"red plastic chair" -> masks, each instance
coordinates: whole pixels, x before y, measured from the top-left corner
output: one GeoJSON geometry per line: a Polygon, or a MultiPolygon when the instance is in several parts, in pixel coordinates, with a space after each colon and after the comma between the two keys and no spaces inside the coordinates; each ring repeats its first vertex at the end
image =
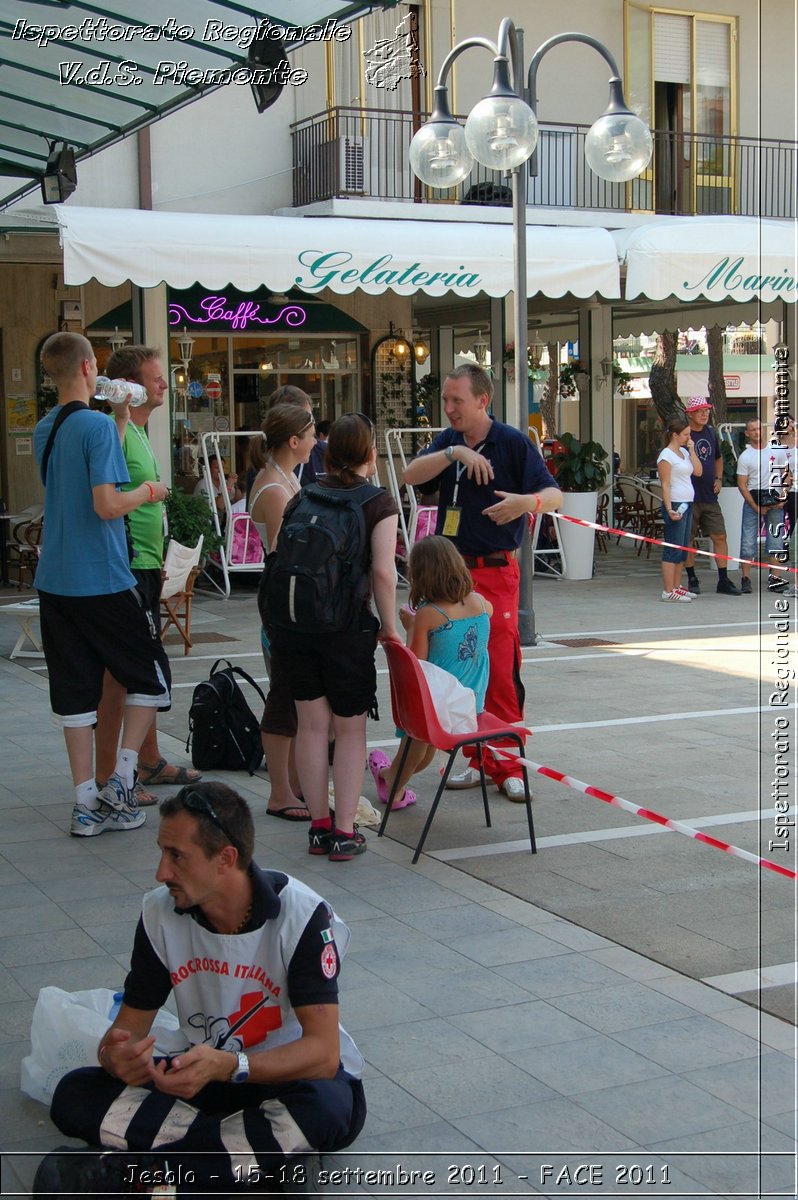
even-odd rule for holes
{"type": "MultiPolygon", "coordinates": [[[[477,745],[483,802],[487,828],[491,826],[491,821],[482,754],[484,744],[499,738],[516,743],[522,756],[524,751],[523,738],[517,726],[508,726],[487,711],[478,715],[478,731],[467,734],[449,734],[440,725],[426,679],[414,654],[400,641],[385,641],[383,645],[388,660],[393,717],[395,722],[410,738],[430,745],[450,754],[412,860],[414,865],[418,860],[458,752],[463,746],[477,745]]],[[[526,807],[530,838],[531,853],[537,853],[527,769],[523,767],[526,807]]],[[[383,835],[393,803],[396,787],[395,783],[390,794],[378,833],[383,835]]],[[[399,764],[398,779],[410,745],[405,748],[399,764]]]]}

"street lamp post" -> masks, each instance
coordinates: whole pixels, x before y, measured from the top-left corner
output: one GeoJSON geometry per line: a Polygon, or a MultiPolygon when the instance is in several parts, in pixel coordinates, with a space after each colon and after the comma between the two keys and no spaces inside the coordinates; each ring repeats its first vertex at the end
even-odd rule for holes
{"type": "MultiPolygon", "coordinates": [[[[566,42],[582,42],[600,53],[611,69],[610,98],[606,112],[593,124],[586,138],[585,156],[592,171],[610,182],[628,182],[646,168],[652,154],[651,131],[627,106],[615,58],[601,42],[586,34],[567,32],[548,39],[533,53],[525,86],[523,63],[523,33],[510,18],[501,19],[496,43],[479,36],[466,38],[448,53],[438,73],[432,116],[414,135],[409,152],[411,168],[421,181],[435,188],[454,188],[470,174],[474,159],[488,168],[512,175],[513,227],[513,306],[515,385],[513,423],[528,433],[528,359],[525,165],[536,150],[539,132],[535,113],[537,74],[541,59],[554,47],[566,42]],[[447,81],[452,65],[464,51],[477,47],[490,51],[495,59],[492,89],[472,110],[463,129],[450,112],[447,81]]],[[[536,639],[532,593],[532,564],[528,538],[524,538],[522,549],[519,627],[522,644],[534,644],[536,639]]]]}

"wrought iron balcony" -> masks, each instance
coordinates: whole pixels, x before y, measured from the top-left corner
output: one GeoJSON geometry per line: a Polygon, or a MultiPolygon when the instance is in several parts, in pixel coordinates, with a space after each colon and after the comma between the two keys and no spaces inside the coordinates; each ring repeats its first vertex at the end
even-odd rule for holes
{"type": "MultiPolygon", "coordinates": [[[[527,176],[527,204],[533,206],[630,212],[642,211],[676,215],[740,215],[776,218],[795,218],[797,144],[785,140],[731,137],[653,130],[654,154],[648,172],[630,184],[612,184],[597,178],[587,167],[584,156],[584,141],[589,125],[541,124],[536,176],[527,176]]],[[[512,203],[507,180],[476,163],[471,175],[456,191],[427,189],[412,175],[407,154],[412,136],[424,119],[409,113],[335,107],[292,125],[293,167],[293,203],[295,207],[342,196],[409,202],[512,203]]]]}

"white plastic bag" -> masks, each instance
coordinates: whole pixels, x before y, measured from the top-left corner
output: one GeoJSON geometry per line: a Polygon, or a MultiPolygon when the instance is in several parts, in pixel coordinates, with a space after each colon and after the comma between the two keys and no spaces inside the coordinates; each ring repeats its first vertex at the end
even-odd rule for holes
{"type": "MultiPolygon", "coordinates": [[[[33,1016],[31,1030],[31,1053],[21,1062],[21,1089],[32,1098],[49,1106],[55,1087],[65,1074],[80,1067],[97,1066],[97,1049],[100,1039],[111,1024],[110,1013],[115,1004],[115,994],[111,989],[100,988],[72,993],[51,985],[40,990],[33,1016]]],[[[166,1034],[179,1028],[177,1017],[166,1009],[160,1009],[152,1030],[157,1037],[159,1030],[166,1034]]]]}
{"type": "Polygon", "coordinates": [[[449,672],[425,660],[420,660],[420,666],[425,676],[440,725],[448,733],[458,735],[476,732],[478,726],[474,691],[466,687],[449,672]]]}

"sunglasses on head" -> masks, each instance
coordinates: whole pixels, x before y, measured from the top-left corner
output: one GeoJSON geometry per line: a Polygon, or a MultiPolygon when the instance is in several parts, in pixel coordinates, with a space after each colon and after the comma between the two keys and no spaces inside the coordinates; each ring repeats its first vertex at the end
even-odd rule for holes
{"type": "Polygon", "coordinates": [[[196,814],[207,817],[224,835],[231,844],[236,845],[233,838],[206,797],[194,791],[180,793],[180,798],[186,809],[196,814]]]}

